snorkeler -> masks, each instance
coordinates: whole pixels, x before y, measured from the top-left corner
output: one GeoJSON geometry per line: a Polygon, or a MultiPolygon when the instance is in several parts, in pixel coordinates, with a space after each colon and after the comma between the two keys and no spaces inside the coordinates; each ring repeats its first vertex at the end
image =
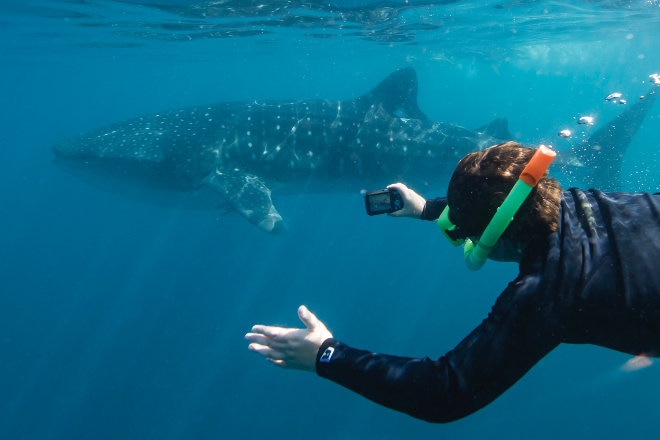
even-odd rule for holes
{"type": "Polygon", "coordinates": [[[519,275],[501,293],[487,318],[452,350],[437,360],[386,355],[353,348],[335,339],[322,322],[303,305],[297,312],[306,328],[296,329],[256,325],[245,335],[251,349],[280,367],[313,371],[382,405],[431,422],[449,422],[465,416],[487,405],[514,384],[542,358],[561,343],[589,343],[635,355],[660,357],[660,194],[603,193],[597,190],[562,189],[545,171],[555,154],[544,147],[534,150],[509,142],[466,155],[459,163],[450,180],[447,198],[427,200],[401,183],[389,185],[403,196],[404,208],[390,215],[438,221],[441,230],[453,244],[465,244],[466,262],[471,269],[478,269],[487,259],[519,262],[519,275]]]}

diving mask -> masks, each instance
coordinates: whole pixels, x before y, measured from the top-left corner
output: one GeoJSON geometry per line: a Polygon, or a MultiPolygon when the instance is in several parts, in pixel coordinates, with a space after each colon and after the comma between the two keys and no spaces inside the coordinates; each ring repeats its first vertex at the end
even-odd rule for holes
{"type": "Polygon", "coordinates": [[[542,144],[537,150],[523,170],[515,184],[496,212],[479,239],[475,244],[471,239],[455,237],[456,227],[449,218],[449,205],[446,206],[437,221],[438,226],[447,239],[455,246],[464,245],[464,255],[467,267],[472,270],[478,270],[483,266],[490,252],[495,246],[502,235],[523,203],[545,173],[556,156],[556,152],[542,144]]]}

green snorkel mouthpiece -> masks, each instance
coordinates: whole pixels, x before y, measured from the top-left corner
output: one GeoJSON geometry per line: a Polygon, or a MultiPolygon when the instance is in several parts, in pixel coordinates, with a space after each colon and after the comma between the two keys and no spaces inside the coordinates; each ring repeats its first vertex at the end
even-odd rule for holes
{"type": "Polygon", "coordinates": [[[464,242],[464,255],[467,267],[472,270],[478,270],[483,266],[490,252],[495,246],[520,207],[543,176],[556,156],[555,152],[542,144],[537,149],[535,153],[520,175],[518,180],[496,212],[476,244],[469,240],[456,240],[451,238],[449,234],[455,227],[449,219],[449,206],[446,206],[437,222],[439,227],[445,236],[456,246],[464,242]]]}

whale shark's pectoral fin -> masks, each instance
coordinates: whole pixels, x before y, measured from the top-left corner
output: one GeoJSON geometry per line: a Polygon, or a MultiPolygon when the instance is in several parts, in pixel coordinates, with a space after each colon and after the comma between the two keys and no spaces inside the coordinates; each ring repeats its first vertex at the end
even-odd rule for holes
{"type": "Polygon", "coordinates": [[[270,190],[257,176],[234,169],[230,170],[216,169],[205,179],[204,183],[211,188],[223,195],[230,205],[245,218],[263,230],[270,233],[279,234],[286,231],[286,227],[282,218],[272,203],[270,190]]]}

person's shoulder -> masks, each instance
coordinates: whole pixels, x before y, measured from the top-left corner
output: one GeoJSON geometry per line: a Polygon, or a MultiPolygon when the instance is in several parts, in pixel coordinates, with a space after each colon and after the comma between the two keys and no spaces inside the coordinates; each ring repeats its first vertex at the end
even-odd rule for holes
{"type": "Polygon", "coordinates": [[[656,213],[660,211],[660,193],[640,192],[630,192],[618,191],[606,192],[596,189],[582,190],[574,188],[569,190],[570,194],[564,196],[573,202],[566,202],[578,211],[584,211],[591,213],[597,210],[603,215],[609,217],[620,215],[616,213],[628,212],[628,216],[642,217],[646,216],[656,221],[660,220],[656,213]]]}
{"type": "Polygon", "coordinates": [[[660,192],[651,193],[646,191],[629,192],[631,191],[606,191],[595,188],[584,189],[575,187],[571,187],[563,191],[562,199],[571,198],[582,195],[587,196],[591,196],[598,199],[610,199],[643,198],[654,197],[652,198],[660,197],[660,192]]]}

